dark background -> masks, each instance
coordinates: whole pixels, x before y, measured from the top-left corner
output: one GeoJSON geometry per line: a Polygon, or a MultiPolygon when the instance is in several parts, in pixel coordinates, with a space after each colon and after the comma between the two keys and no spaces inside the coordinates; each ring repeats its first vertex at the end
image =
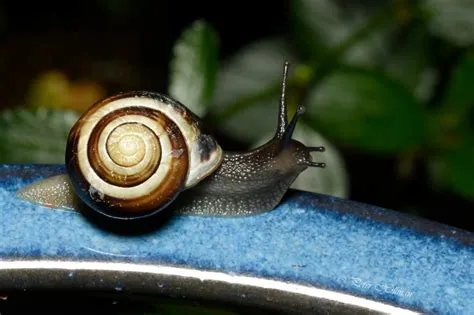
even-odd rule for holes
{"type": "Polygon", "coordinates": [[[288,17],[284,14],[288,4],[284,1],[274,1],[270,4],[258,3],[254,1],[222,2],[205,1],[201,2],[159,1],[109,1],[56,2],[37,2],[25,3],[14,1],[3,1],[0,6],[4,20],[4,26],[0,31],[4,39],[0,51],[3,55],[5,75],[1,77],[1,90],[4,100],[0,106],[14,106],[23,100],[24,92],[33,76],[43,71],[53,68],[65,69],[72,78],[76,77],[100,75],[91,69],[96,62],[102,60],[127,60],[132,79],[124,79],[125,83],[107,78],[112,93],[119,90],[123,85],[130,84],[150,89],[163,90],[168,76],[168,66],[172,46],[184,29],[197,19],[203,18],[214,27],[220,38],[220,54],[223,59],[245,44],[269,35],[279,34],[288,30],[288,17]]]}

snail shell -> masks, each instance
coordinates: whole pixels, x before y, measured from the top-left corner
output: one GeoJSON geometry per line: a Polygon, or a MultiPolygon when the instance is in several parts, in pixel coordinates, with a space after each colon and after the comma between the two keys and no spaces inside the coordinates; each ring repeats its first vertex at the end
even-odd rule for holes
{"type": "Polygon", "coordinates": [[[212,173],[222,163],[223,151],[214,138],[201,132],[198,118],[182,104],[164,95],[148,92],[127,92],[99,101],[83,114],[70,131],[66,152],[66,165],[74,190],[85,203],[95,210],[112,217],[142,217],[154,214],[162,209],[175,199],[180,192],[195,185],[212,173]]]}

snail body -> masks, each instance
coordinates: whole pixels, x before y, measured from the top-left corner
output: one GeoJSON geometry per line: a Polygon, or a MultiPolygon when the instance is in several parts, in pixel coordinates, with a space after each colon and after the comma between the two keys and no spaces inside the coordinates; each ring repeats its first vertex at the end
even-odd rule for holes
{"type": "Polygon", "coordinates": [[[271,210],[278,204],[296,177],[308,167],[324,167],[324,163],[312,162],[311,152],[324,151],[324,147],[307,147],[292,137],[298,118],[305,111],[301,106],[288,123],[285,96],[288,66],[285,62],[277,128],[274,137],[265,144],[252,150],[243,152],[225,152],[211,135],[204,133],[199,118],[185,106],[171,97],[157,93],[143,91],[122,93],[99,101],[83,114],[69,132],[65,160],[67,173],[42,180],[22,189],[18,195],[24,199],[56,208],[77,208],[81,203],[93,210],[108,217],[120,219],[133,219],[147,217],[165,209],[183,214],[218,215],[231,216],[248,215],[271,210]]]}

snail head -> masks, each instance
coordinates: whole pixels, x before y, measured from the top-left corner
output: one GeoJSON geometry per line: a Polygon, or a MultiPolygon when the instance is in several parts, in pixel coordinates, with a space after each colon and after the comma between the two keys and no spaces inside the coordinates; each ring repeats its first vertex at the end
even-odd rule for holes
{"type": "Polygon", "coordinates": [[[313,147],[305,145],[299,141],[293,139],[293,134],[300,116],[304,114],[305,110],[304,106],[300,105],[289,123],[288,120],[288,110],[286,100],[286,91],[288,72],[288,61],[286,61],[284,67],[281,93],[280,104],[279,108],[277,130],[273,140],[277,143],[276,154],[279,155],[282,160],[286,160],[291,165],[302,170],[308,167],[315,167],[324,168],[327,164],[320,162],[314,162],[311,153],[314,152],[324,152],[326,147],[320,146],[313,147]]]}

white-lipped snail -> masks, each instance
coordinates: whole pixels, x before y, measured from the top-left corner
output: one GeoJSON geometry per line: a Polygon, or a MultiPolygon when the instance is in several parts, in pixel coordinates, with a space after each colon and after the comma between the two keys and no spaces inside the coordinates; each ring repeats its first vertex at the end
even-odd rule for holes
{"type": "Polygon", "coordinates": [[[123,93],[98,101],[81,116],[69,132],[65,160],[67,173],[38,181],[20,190],[18,195],[24,199],[52,207],[73,208],[79,198],[83,204],[105,216],[120,219],[133,219],[147,217],[166,209],[178,213],[233,216],[247,215],[268,211],[276,207],[297,176],[309,167],[325,167],[324,163],[313,162],[310,152],[323,152],[325,147],[309,147],[291,138],[299,117],[305,109],[301,106],[289,122],[285,97],[288,68],[287,61],[284,67],[277,128],[274,136],[262,146],[245,152],[225,152],[212,136],[202,132],[200,119],[185,106],[171,97],[157,93],[141,91],[123,93]]]}

